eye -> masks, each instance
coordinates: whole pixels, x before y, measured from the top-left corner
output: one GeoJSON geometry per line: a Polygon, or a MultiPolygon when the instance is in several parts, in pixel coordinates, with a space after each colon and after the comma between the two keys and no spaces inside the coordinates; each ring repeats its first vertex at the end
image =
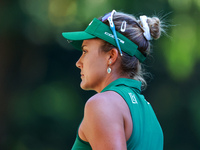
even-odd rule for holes
{"type": "Polygon", "coordinates": [[[88,52],[86,50],[82,50],[83,54],[86,54],[88,52]]]}

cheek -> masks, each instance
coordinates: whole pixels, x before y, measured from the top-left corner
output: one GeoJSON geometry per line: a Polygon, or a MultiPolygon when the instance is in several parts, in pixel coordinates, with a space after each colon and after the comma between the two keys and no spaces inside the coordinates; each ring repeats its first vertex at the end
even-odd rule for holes
{"type": "Polygon", "coordinates": [[[95,51],[91,51],[87,54],[86,54],[83,65],[83,72],[88,75],[88,80],[96,76],[98,76],[106,73],[107,68],[107,64],[106,57],[103,55],[97,54],[99,53],[95,51]]]}
{"type": "Polygon", "coordinates": [[[99,74],[101,74],[105,72],[107,67],[104,61],[106,60],[94,60],[94,63],[93,61],[92,66],[94,73],[99,74]]]}
{"type": "Polygon", "coordinates": [[[102,61],[104,60],[94,59],[90,62],[92,63],[90,63],[86,66],[85,67],[86,71],[85,69],[87,76],[87,80],[89,81],[92,80],[90,81],[99,80],[104,77],[105,77],[106,72],[107,68],[106,64],[104,64],[106,63],[102,61]]]}

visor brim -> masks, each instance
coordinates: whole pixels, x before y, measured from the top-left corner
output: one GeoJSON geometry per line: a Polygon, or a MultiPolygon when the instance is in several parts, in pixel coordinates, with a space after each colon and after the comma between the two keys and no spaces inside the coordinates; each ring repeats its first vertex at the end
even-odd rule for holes
{"type": "Polygon", "coordinates": [[[80,31],[78,32],[64,32],[62,33],[63,37],[69,40],[75,41],[84,40],[96,38],[95,36],[88,33],[84,31],[80,31]]]}
{"type": "Polygon", "coordinates": [[[81,48],[83,40],[86,40],[96,38],[96,36],[90,34],[84,31],[81,31],[77,32],[64,32],[62,33],[63,37],[67,39],[69,43],[71,43],[76,49],[81,50],[81,48]]]}

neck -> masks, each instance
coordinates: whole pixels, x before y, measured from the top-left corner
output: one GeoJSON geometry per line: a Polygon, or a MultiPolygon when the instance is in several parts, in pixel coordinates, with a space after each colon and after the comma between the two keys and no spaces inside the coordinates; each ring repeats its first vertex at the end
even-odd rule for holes
{"type": "Polygon", "coordinates": [[[95,89],[94,90],[98,93],[99,93],[107,86],[112,82],[120,78],[129,78],[126,76],[122,76],[115,74],[108,74],[107,76],[100,86],[99,86],[95,89]]]}

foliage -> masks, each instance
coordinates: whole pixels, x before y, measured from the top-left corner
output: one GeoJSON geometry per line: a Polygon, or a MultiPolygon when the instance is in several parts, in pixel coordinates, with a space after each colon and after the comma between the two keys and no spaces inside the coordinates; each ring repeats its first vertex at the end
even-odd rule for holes
{"type": "Polygon", "coordinates": [[[42,0],[12,0],[10,1],[0,1],[0,43],[1,47],[0,52],[0,118],[0,149],[5,150],[47,150],[70,149],[74,141],[78,127],[83,115],[83,109],[85,101],[94,93],[82,91],[79,86],[80,81],[79,70],[75,67],[75,63],[80,55],[79,51],[70,51],[73,49],[60,34],[64,31],[70,31],[83,30],[94,17],[98,17],[114,9],[133,14],[137,17],[144,14],[151,16],[155,15],[161,18],[165,22],[167,34],[162,36],[158,41],[152,41],[153,47],[153,59],[149,58],[146,62],[146,70],[152,73],[153,79],[148,79],[149,85],[144,94],[153,107],[157,115],[163,129],[165,137],[165,149],[176,150],[195,150],[200,149],[200,111],[198,107],[200,103],[200,86],[199,82],[200,70],[200,54],[198,41],[200,37],[199,20],[200,4],[200,0],[154,0],[148,1],[140,0],[126,0],[122,1],[110,0],[42,0]]]}

